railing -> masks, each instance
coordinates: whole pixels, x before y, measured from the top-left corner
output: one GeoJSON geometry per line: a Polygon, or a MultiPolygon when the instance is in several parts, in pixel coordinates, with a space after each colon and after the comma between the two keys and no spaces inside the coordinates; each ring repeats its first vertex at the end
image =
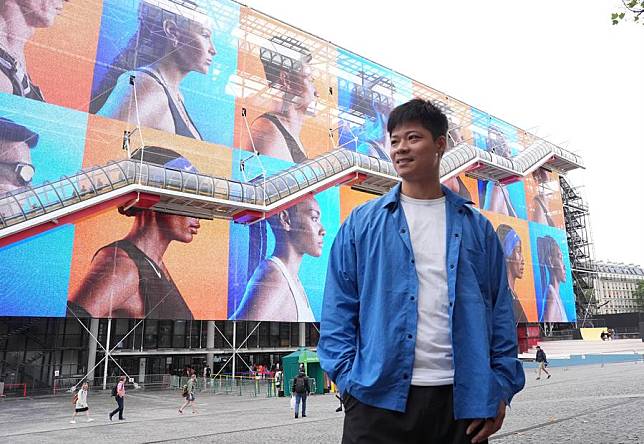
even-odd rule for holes
{"type": "Polygon", "coordinates": [[[15,384],[5,384],[4,382],[0,382],[0,398],[11,397],[21,397],[26,398],[27,394],[27,384],[23,383],[15,384]]]}
{"type": "Polygon", "coordinates": [[[270,205],[288,196],[317,184],[352,166],[358,166],[374,172],[395,177],[393,164],[343,149],[324,154],[316,158],[291,167],[258,183],[244,183],[226,178],[222,178],[166,168],[158,165],[132,160],[123,160],[81,171],[74,176],[36,186],[22,188],[0,196],[0,228],[7,227],[114,191],[135,184],[153,188],[186,193],[232,203],[239,203],[238,208],[244,208],[241,204],[260,205],[270,205]]]}
{"type": "MultiPolygon", "coordinates": [[[[197,377],[196,382],[196,390],[200,392],[240,396],[261,397],[274,397],[278,396],[274,378],[266,378],[239,376],[222,375],[209,378],[197,377]]],[[[171,376],[170,388],[180,390],[190,379],[186,376],[171,376]]]]}
{"type": "MultiPolygon", "coordinates": [[[[322,154],[315,158],[293,166],[262,181],[249,183],[168,168],[132,159],[112,162],[107,165],[84,170],[73,176],[37,186],[25,187],[0,196],[0,228],[5,228],[103,195],[106,201],[125,192],[111,194],[130,185],[137,184],[141,187],[132,187],[130,191],[141,191],[142,186],[153,190],[167,190],[166,195],[178,192],[205,198],[211,203],[239,210],[246,208],[265,209],[294,194],[310,191],[331,182],[342,172],[361,171],[379,178],[386,178],[395,182],[399,180],[392,163],[351,151],[341,149],[322,154]]],[[[502,172],[502,176],[518,177],[526,174],[535,164],[545,162],[551,155],[581,167],[580,160],[573,155],[551,144],[541,141],[511,160],[463,143],[446,153],[441,163],[441,177],[447,178],[474,162],[481,162],[502,172]]]]}
{"type": "Polygon", "coordinates": [[[103,167],[96,167],[84,170],[72,177],[66,177],[53,182],[47,182],[42,185],[22,188],[3,195],[0,199],[0,227],[7,227],[27,220],[89,199],[97,196],[103,195],[132,183],[133,174],[132,161],[123,161],[119,162],[113,162],[103,167]]]}
{"type": "MultiPolygon", "coordinates": [[[[50,393],[57,394],[63,392],[68,392],[71,388],[78,389],[84,382],[88,382],[94,390],[102,390],[103,380],[103,376],[97,376],[90,380],[81,375],[55,377],[53,386],[50,390],[50,393]]],[[[128,379],[127,384],[135,384],[140,388],[148,389],[153,388],[170,388],[172,379],[171,375],[167,374],[147,374],[142,378],[137,375],[132,375],[132,383],[128,379]]],[[[106,389],[111,390],[112,387],[118,383],[120,376],[110,376],[106,378],[106,389]]]]}

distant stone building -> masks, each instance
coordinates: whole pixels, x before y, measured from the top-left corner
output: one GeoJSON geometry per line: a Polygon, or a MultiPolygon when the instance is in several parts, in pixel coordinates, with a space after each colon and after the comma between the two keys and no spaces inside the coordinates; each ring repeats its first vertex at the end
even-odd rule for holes
{"type": "Polygon", "coordinates": [[[629,313],[638,311],[638,305],[635,295],[638,281],[644,281],[644,269],[638,265],[596,261],[596,267],[595,288],[597,300],[598,312],[600,314],[629,313]]]}

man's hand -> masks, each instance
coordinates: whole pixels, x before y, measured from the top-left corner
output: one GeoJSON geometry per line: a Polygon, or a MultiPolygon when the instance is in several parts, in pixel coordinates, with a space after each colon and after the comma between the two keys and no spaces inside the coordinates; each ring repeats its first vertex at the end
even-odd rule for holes
{"type": "Polygon", "coordinates": [[[505,416],[506,406],[505,402],[501,400],[497,414],[497,416],[493,419],[489,419],[485,420],[481,419],[477,419],[472,421],[466,430],[466,434],[469,435],[479,428],[483,423],[483,426],[476,436],[471,439],[472,444],[475,444],[483,441],[496,432],[501,429],[505,416]]]}

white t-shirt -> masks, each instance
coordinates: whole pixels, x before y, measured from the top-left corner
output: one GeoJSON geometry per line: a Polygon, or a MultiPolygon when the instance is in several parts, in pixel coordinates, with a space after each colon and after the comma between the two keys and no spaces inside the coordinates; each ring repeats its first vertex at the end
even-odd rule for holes
{"type": "Polygon", "coordinates": [[[415,348],[415,356],[411,384],[419,386],[435,386],[452,384],[454,375],[453,356],[449,323],[449,306],[446,261],[446,206],[445,197],[429,200],[414,199],[401,194],[401,203],[408,225],[419,284],[418,291],[418,317],[415,348]]]}

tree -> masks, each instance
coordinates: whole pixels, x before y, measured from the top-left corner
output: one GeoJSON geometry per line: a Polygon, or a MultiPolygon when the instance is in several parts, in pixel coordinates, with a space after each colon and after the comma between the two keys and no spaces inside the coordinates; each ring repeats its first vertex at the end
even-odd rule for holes
{"type": "Polygon", "coordinates": [[[637,282],[637,288],[634,293],[635,300],[638,306],[639,310],[640,311],[644,312],[644,280],[641,280],[637,282]]]}
{"type": "Polygon", "coordinates": [[[612,13],[611,16],[612,24],[616,25],[621,22],[626,21],[627,14],[630,19],[634,22],[644,24],[644,15],[640,21],[640,18],[644,12],[644,0],[622,0],[623,7],[628,11],[626,12],[620,12],[612,13]]]}

